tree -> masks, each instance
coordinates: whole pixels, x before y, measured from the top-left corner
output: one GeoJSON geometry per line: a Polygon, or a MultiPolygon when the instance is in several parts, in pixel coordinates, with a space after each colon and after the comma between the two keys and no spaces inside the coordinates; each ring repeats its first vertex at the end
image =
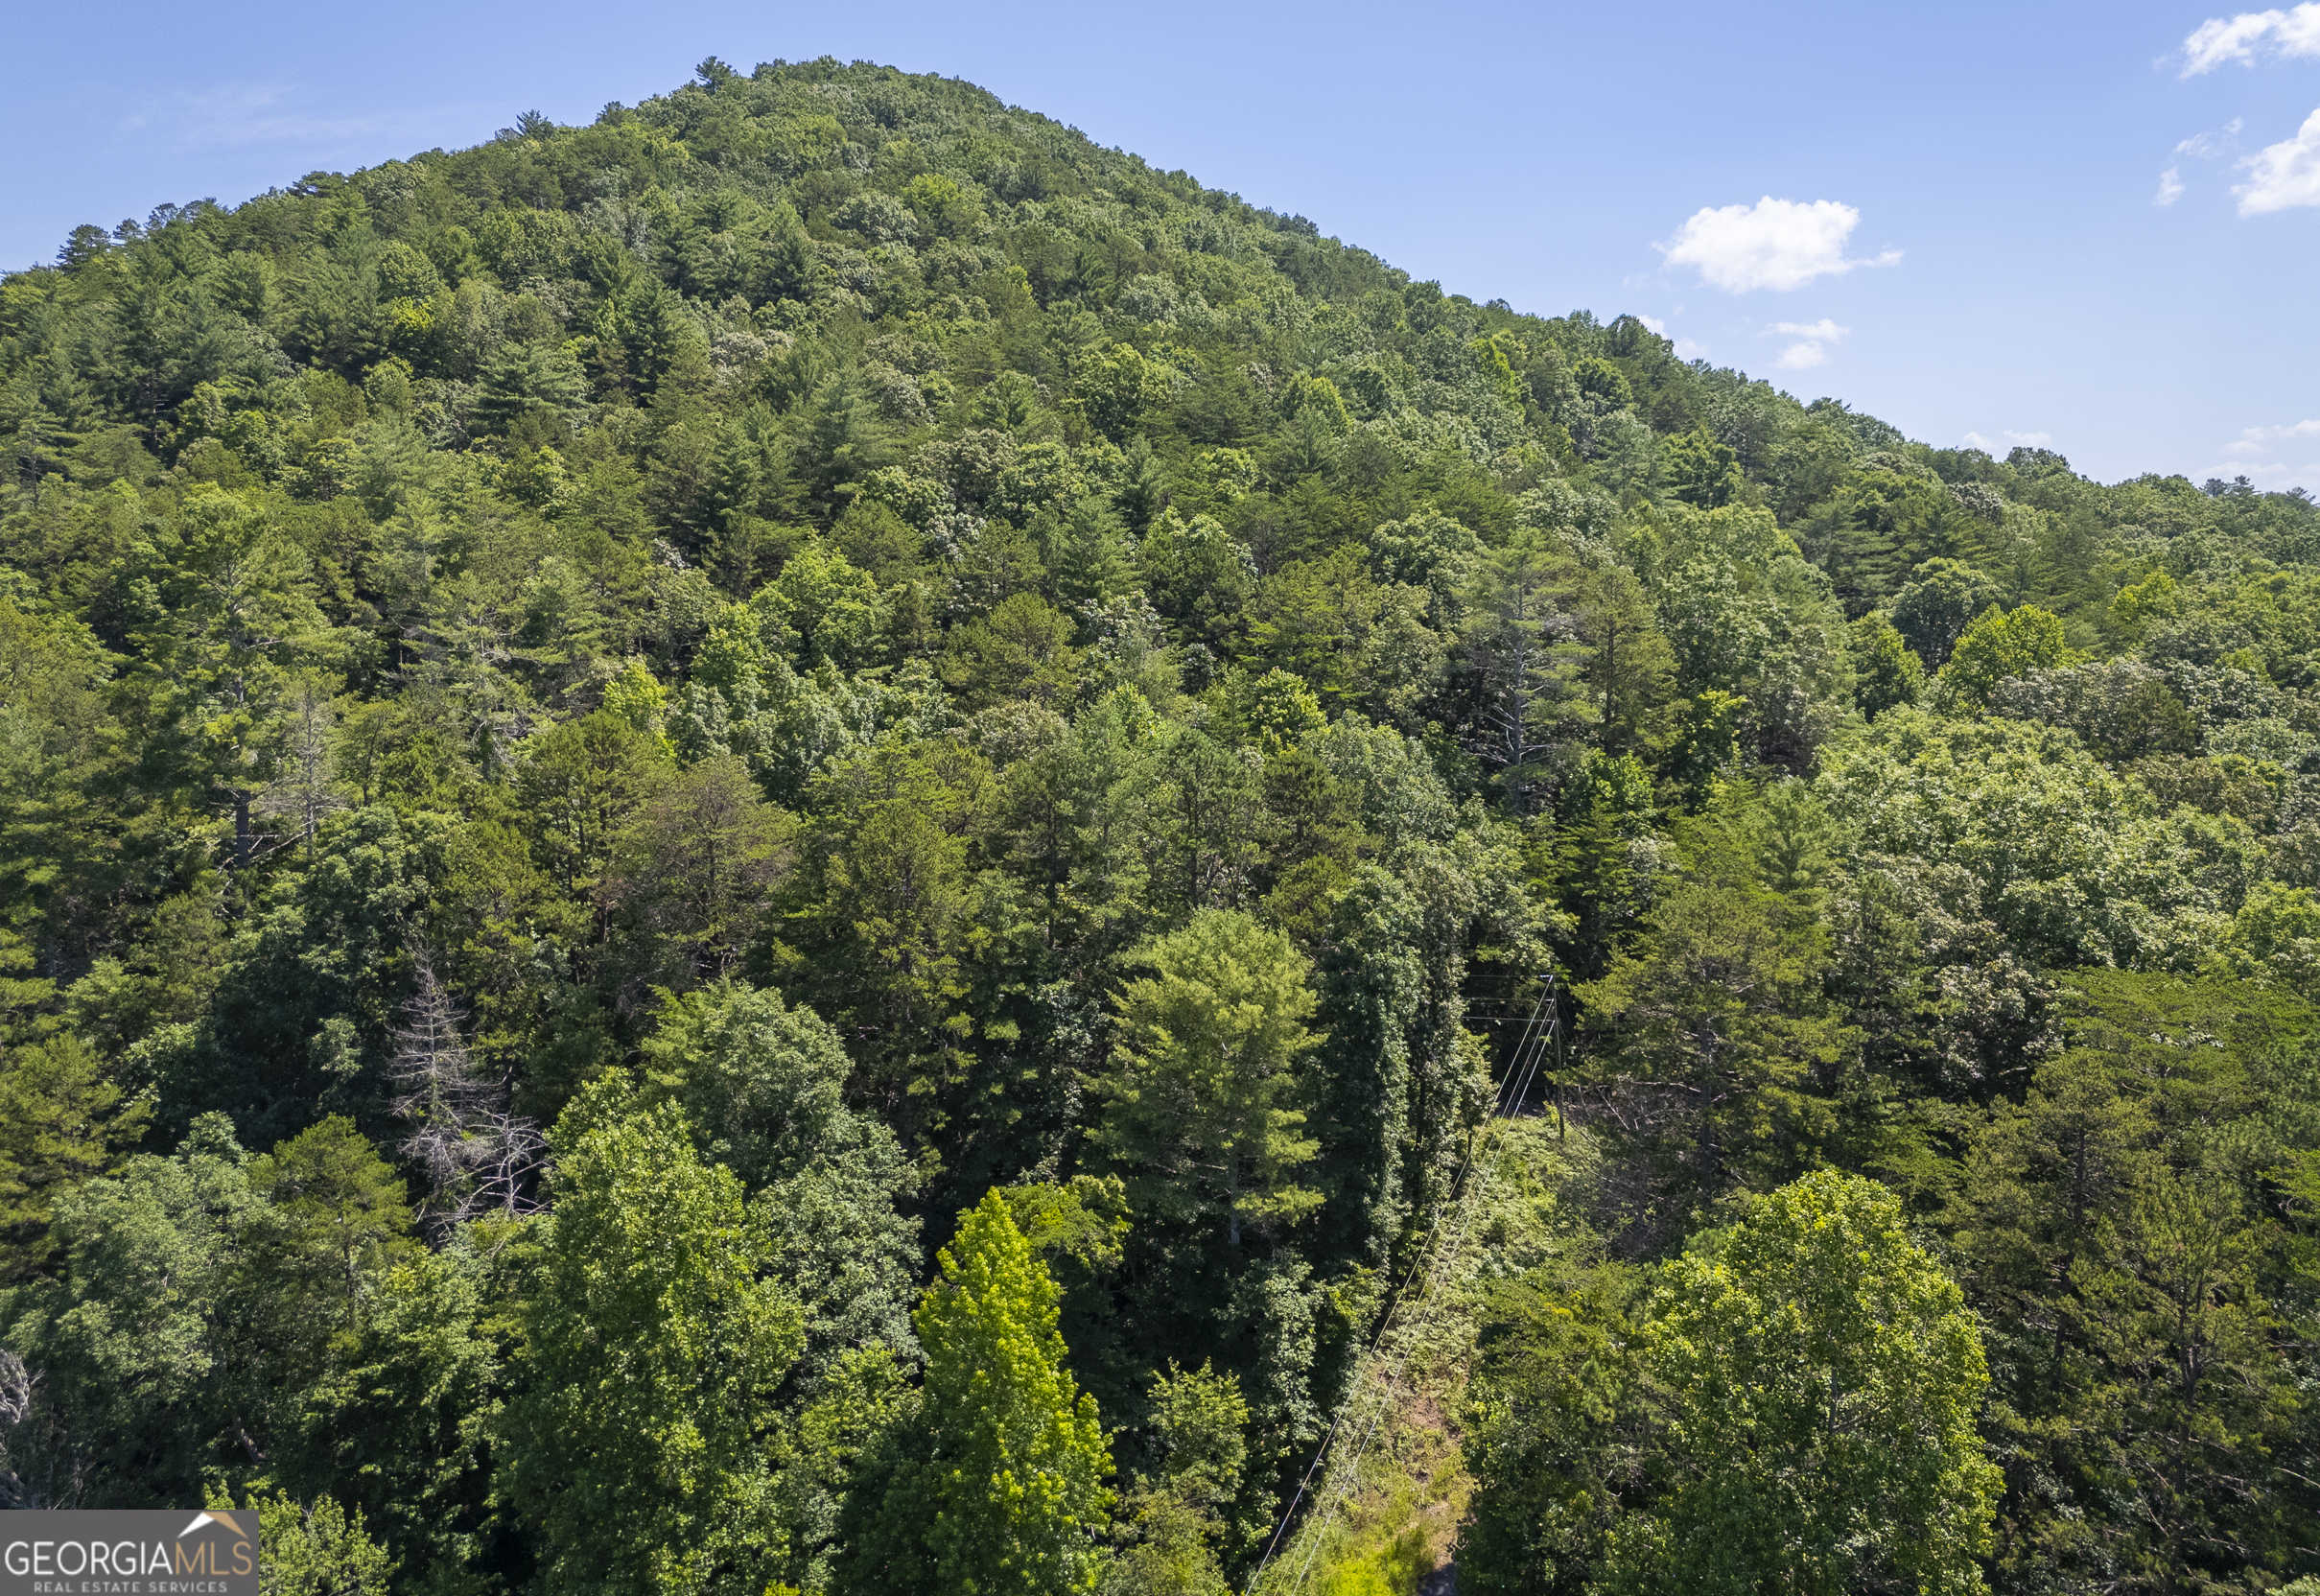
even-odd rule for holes
{"type": "Polygon", "coordinates": [[[593,893],[600,883],[624,823],[650,791],[663,757],[651,737],[623,716],[606,708],[588,715],[557,722],[524,743],[514,784],[525,813],[532,820],[531,846],[542,867],[575,896],[593,893]]]}
{"type": "Polygon", "coordinates": [[[1908,574],[1931,558],[1957,554],[1968,519],[1942,482],[1931,477],[1880,469],[1863,472],[1843,485],[1801,528],[1800,543],[1827,571],[1848,616],[1857,617],[1894,596],[1908,574]]]}
{"type": "MultiPolygon", "coordinates": [[[[1489,764],[1517,810],[1529,808],[1533,792],[1555,782],[1555,756],[1594,723],[1596,716],[1581,680],[1594,654],[1568,615],[1574,572],[1539,540],[1520,540],[1489,554],[1468,602],[1463,651],[1475,676],[1475,704],[1468,732],[1469,746],[1489,764]]],[[[1616,657],[1616,639],[1604,640],[1616,657]]]]}
{"type": "Polygon", "coordinates": [[[325,643],[323,619],[312,597],[310,561],[260,508],[236,495],[203,483],[188,496],[175,535],[148,553],[152,566],[137,575],[142,606],[138,637],[155,713],[167,725],[162,741],[205,799],[222,804],[231,815],[234,863],[246,867],[256,856],[255,804],[281,769],[300,679],[296,667],[315,658],[325,643]]]}
{"type": "Polygon", "coordinates": [[[1071,625],[1038,595],[1022,591],[1004,599],[987,616],[973,621],[951,632],[944,669],[946,682],[959,694],[963,706],[973,711],[1016,698],[1055,707],[1067,706],[1075,688],[1078,651],[1070,645],[1071,625]]]}
{"type": "Polygon", "coordinates": [[[1118,441],[1126,436],[1145,411],[1166,400],[1171,379],[1166,367],[1153,364],[1132,345],[1116,342],[1090,354],[1074,374],[1073,396],[1090,424],[1106,436],[1118,441]]]}
{"type": "Polygon", "coordinates": [[[1199,910],[1182,929],[1152,938],[1129,955],[1128,964],[1153,973],[1125,983],[1118,993],[1119,1037],[1108,1070],[1096,1083],[1106,1105],[1096,1138],[1109,1160],[1127,1172],[1139,1209],[1181,1223],[1221,1220],[1229,1247],[1241,1247],[1245,1224],[1268,1232],[1290,1226],[1320,1204],[1321,1192],[1300,1182],[1319,1144],[1303,1132],[1310,1091],[1303,1061],[1321,1040],[1305,1023],[1317,1010],[1306,961],[1286,940],[1237,910],[1199,910]]]}
{"type": "Polygon", "coordinates": [[[743,760],[720,753],[670,777],[642,805],[615,847],[613,895],[639,937],[639,962],[670,985],[727,977],[737,971],[755,933],[765,898],[789,866],[789,815],[763,800],[743,760]]]}
{"type": "Polygon", "coordinates": [[[801,1312],[792,1295],[766,1276],[772,1249],[746,1214],[740,1182],[728,1170],[701,1162],[685,1117],[673,1105],[636,1107],[616,1078],[592,1089],[566,1110],[553,1134],[552,1212],[530,1222],[532,1263],[520,1308],[519,1392],[501,1426],[504,1490],[510,1507],[540,1533],[546,1566],[557,1588],[620,1595],[688,1592],[759,1596],[779,1572],[785,1548],[771,1455],[778,1414],[772,1399],[802,1348],[801,1312]]]}
{"type": "Polygon", "coordinates": [[[1774,1589],[1824,1596],[1879,1588],[1980,1592],[1999,1476],[1975,1427],[1988,1375],[1977,1325],[1957,1287],[1910,1237],[1898,1201],[1873,1182],[1822,1170],[1751,1202],[1737,1222],[1699,1239],[1666,1268],[1643,1321],[1644,1351],[1664,1432],[1651,1506],[1628,1516],[1607,1537],[1605,1588],[1619,1592],[1747,1593],[1774,1589]]]}
{"type": "Polygon", "coordinates": [[[808,665],[829,661],[851,669],[870,662],[887,622],[886,600],[871,575],[855,568],[843,553],[818,539],[794,551],[778,575],[751,599],[752,607],[781,629],[781,635],[795,639],[800,661],[808,665]]]}
{"type": "Polygon", "coordinates": [[[1940,674],[1940,680],[1971,704],[1984,703],[1999,683],[2073,661],[2062,621],[2052,613],[2033,605],[2024,605],[2010,612],[1989,607],[1965,627],[1940,674]]]}
{"type": "Polygon", "coordinates": [[[175,1155],[139,1155],[58,1199],[52,1232],[62,1265],[54,1278],[0,1299],[0,1344],[18,1350],[35,1374],[30,1410],[6,1437],[10,1466],[34,1502],[80,1508],[199,1494],[207,1480],[247,1481],[260,1470],[277,1422],[287,1418],[344,1313],[344,1288],[331,1258],[307,1271],[269,1268],[266,1238],[275,1220],[223,1115],[201,1115],[175,1155]]]}
{"type": "Polygon", "coordinates": [[[68,1033],[11,1049],[0,1066],[0,1281],[38,1269],[52,1251],[47,1230],[57,1198],[103,1170],[115,1149],[134,1141],[149,1116],[150,1103],[125,1095],[85,1043],[68,1033]]]}
{"type": "Polygon", "coordinates": [[[1977,568],[1955,559],[1935,558],[1919,565],[1911,574],[1911,581],[1895,595],[1890,605],[1891,623],[1910,649],[1929,668],[1937,669],[1946,663],[1955,645],[1974,620],[2001,598],[1999,584],[1977,568]]]}
{"type": "MultiPolygon", "coordinates": [[[[1601,979],[1577,987],[1595,1089],[1620,1103],[1619,1123],[1683,1180],[1717,1192],[1732,1182],[1751,1183],[1802,1156],[1828,1128],[1821,1122],[1847,1038],[1819,990],[1829,952],[1824,929],[1754,878],[1753,861],[1712,851],[1659,899],[1633,949],[1618,955],[1601,979]]],[[[1711,839],[1709,850],[1735,846],[1711,839]]]]}
{"type": "Polygon", "coordinates": [[[441,1252],[418,1250],[404,1256],[380,1278],[358,1327],[334,1342],[326,1370],[298,1395],[296,1417],[276,1435],[269,1451],[269,1472],[294,1496],[322,1506],[342,1500],[395,1559],[408,1587],[451,1593],[476,1590],[492,1518],[492,1440],[505,1388],[505,1338],[512,1326],[489,1311],[510,1255],[488,1250],[497,1239],[456,1231],[441,1252]]]}
{"type": "Polygon", "coordinates": [[[1746,478],[1739,469],[1737,453],[1701,428],[1691,434],[1671,439],[1663,453],[1663,466],[1671,495],[1701,509],[1715,509],[1733,502],[1746,488],[1746,478]]]}
{"type": "Polygon", "coordinates": [[[1915,704],[1923,689],[1924,668],[1918,655],[1910,649],[1902,633],[1880,614],[1872,613],[1851,623],[1849,634],[1856,682],[1856,703],[1869,719],[1897,704],[1915,704]]]}
{"type": "Polygon", "coordinates": [[[2313,1015],[2299,998],[2255,987],[2114,971],[2074,975],[2065,996],[2067,1046],[2042,1062],[2021,1101],[2002,1103],[1967,1149],[1948,1215],[1962,1279],[1987,1324],[1996,1383],[1990,1425],[2008,1466],[1995,1566],[2009,1584],[2053,1587],[2074,1580],[2142,1594],[2192,1588],[2249,1589],[2258,1571],[2282,1572],[2276,1515],[2312,1514],[2316,1492],[2304,1467],[2310,1413],[2261,1279],[2309,1244],[2284,1232],[2261,1169],[2285,1170],[2295,1160],[2275,1137],[2309,1138],[2320,1105],[2308,1060],[2313,1015]]]}
{"type": "Polygon", "coordinates": [[[779,994],[731,982],[670,998],[644,1047],[647,1083],[682,1106],[705,1158],[735,1172],[754,1196],[753,1211],[770,1241],[773,1264],[805,1311],[806,1345],[799,1374],[809,1383],[850,1349],[878,1344],[906,1353],[912,1347],[907,1316],[919,1265],[918,1221],[897,1212],[921,1183],[891,1130],[845,1101],[853,1067],[833,1029],[808,1006],[785,1006],[779,994]]]}
{"type": "Polygon", "coordinates": [[[1218,1373],[1207,1363],[1191,1371],[1172,1365],[1151,1384],[1153,1466],[1128,1500],[1128,1543],[1113,1563],[1103,1587],[1105,1596],[1225,1596],[1232,1589],[1221,1566],[1254,1526],[1232,1520],[1247,1464],[1248,1405],[1233,1375],[1218,1373]]]}
{"type": "Polygon", "coordinates": [[[1647,1432],[1634,1315],[1648,1278],[1640,1267],[1582,1256],[1550,1261],[1501,1287],[1487,1303],[1468,1393],[1465,1458],[1476,1484],[1459,1543],[1458,1577],[1465,1589],[1486,1596],[1591,1596],[1647,1432]]]}
{"type": "Polygon", "coordinates": [[[510,1216],[531,1209],[528,1182],[540,1163],[544,1145],[536,1121],[510,1113],[507,1088],[480,1069],[464,1039],[458,1006],[437,978],[430,958],[414,956],[416,988],[395,1035],[395,1049],[387,1072],[395,1093],[390,1109],[410,1127],[398,1147],[403,1156],[425,1171],[431,1187],[424,1205],[435,1232],[492,1211],[510,1216]]]}
{"type": "Polygon", "coordinates": [[[934,1094],[956,1076],[964,1063],[959,1044],[970,1021],[957,1006],[966,993],[960,973],[971,919],[970,845],[979,819],[987,769],[968,749],[935,744],[911,745],[898,739],[832,764],[818,778],[808,800],[821,818],[809,836],[794,897],[797,936],[809,962],[807,990],[817,995],[820,1008],[844,1026],[864,1077],[855,1086],[899,1120],[940,1113],[934,1094]]]}
{"type": "Polygon", "coordinates": [[[939,1255],[940,1279],[928,1287],[913,1318],[927,1359],[923,1399],[909,1454],[876,1489],[842,1571],[839,1588],[850,1596],[943,1590],[969,1596],[1049,1596],[1095,1590],[1103,1571],[1098,1548],[1112,1510],[1111,1460],[1092,1397],[1079,1392],[1065,1366],[1066,1350],[1057,1329],[1060,1293],[996,1190],[962,1217],[957,1235],[939,1255]]]}
{"type": "Polygon", "coordinates": [[[298,1299],[314,1300],[340,1294],[347,1324],[355,1322],[363,1278],[380,1270],[409,1244],[410,1215],[402,1182],[348,1117],[333,1115],[250,1162],[250,1187],[267,1201],[269,1211],[258,1234],[259,1267],[292,1285],[298,1299]]]}
{"type": "Polygon", "coordinates": [[[255,1512],[261,1547],[261,1588],[265,1596],[388,1596],[397,1568],[395,1559],[368,1535],[362,1512],[349,1513],[325,1494],[306,1506],[279,1492],[251,1499],[242,1510],[255,1512]]]}

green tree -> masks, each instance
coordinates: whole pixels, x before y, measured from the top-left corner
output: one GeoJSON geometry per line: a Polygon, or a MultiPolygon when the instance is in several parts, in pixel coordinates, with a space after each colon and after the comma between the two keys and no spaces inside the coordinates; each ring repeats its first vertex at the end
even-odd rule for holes
{"type": "Polygon", "coordinates": [[[1126,982],[1118,992],[1119,1040],[1097,1087],[1106,1106],[1096,1137],[1107,1157],[1127,1173],[1138,1209],[1178,1222],[1221,1221],[1229,1247],[1240,1247],[1245,1224],[1270,1231],[1294,1224],[1321,1203],[1322,1193],[1302,1181],[1319,1143],[1303,1132],[1311,1091],[1304,1061],[1322,1039],[1305,1024],[1317,1009],[1306,960],[1281,936],[1238,911],[1208,909],[1196,912],[1183,928],[1148,940],[1129,955],[1129,966],[1153,972],[1126,982]]]}
{"type": "Polygon", "coordinates": [[[674,987],[736,974],[759,927],[766,899],[790,864],[791,817],[764,800],[744,761],[722,753],[659,781],[616,841],[609,894],[635,935],[634,960],[648,976],[674,987]]]}
{"type": "Polygon", "coordinates": [[[1474,680],[1473,705],[1465,731],[1468,746],[1490,766],[1516,810],[1528,810],[1537,789],[1552,785],[1557,761],[1597,719],[1582,678],[1593,651],[1575,635],[1567,615],[1577,573],[1540,539],[1520,539],[1488,555],[1467,601],[1462,652],[1474,680]]]}
{"type": "Polygon", "coordinates": [[[2024,605],[2011,611],[1987,608],[1964,628],[1938,678],[1970,704],[1981,704],[2001,682],[2073,662],[2063,622],[2052,613],[2033,605],[2024,605]]]}
{"type": "Polygon", "coordinates": [[[231,817],[234,861],[246,867],[258,850],[255,804],[281,768],[296,667],[313,659],[326,643],[323,619],[312,596],[311,561],[262,508],[244,498],[202,483],[188,496],[174,536],[144,552],[150,562],[132,585],[140,608],[138,637],[155,716],[163,721],[157,745],[168,750],[203,802],[220,804],[231,817]]]}
{"type": "Polygon", "coordinates": [[[943,674],[966,709],[976,710],[1017,698],[1051,707],[1067,707],[1075,690],[1078,651],[1070,645],[1071,627],[1065,618],[1037,595],[1023,591],[1002,600],[989,615],[972,621],[950,633],[943,674]]]}
{"type": "Polygon", "coordinates": [[[801,1310],[789,1292],[766,1277],[771,1246],[746,1214],[739,1180],[700,1161],[683,1115],[672,1105],[638,1109],[616,1080],[579,1097],[556,1125],[552,1213],[532,1223],[533,1260],[520,1308],[519,1391],[500,1428],[501,1487],[511,1509],[539,1532],[548,1575],[562,1589],[613,1593],[728,1593],[759,1596],[779,1571],[786,1549],[774,1473],[775,1396],[802,1348],[801,1310]]]}
{"type": "Polygon", "coordinates": [[[1100,1543],[1110,1521],[1112,1463],[1092,1396],[1077,1392],[1058,1329],[1060,1292],[995,1189],[962,1218],[958,1232],[938,1256],[940,1279],[928,1287],[913,1318],[927,1359],[922,1404],[900,1465],[869,1487],[873,1492],[843,1566],[838,1587],[852,1596],[941,1590],[971,1596],[1048,1596],[1095,1590],[1103,1574],[1100,1543]]]}
{"type": "Polygon", "coordinates": [[[1912,652],[1929,668],[1937,669],[1946,663],[1958,639],[1977,617],[2001,599],[1999,584],[1975,567],[1955,559],[1935,558],[1918,566],[1911,574],[1911,580],[1895,595],[1890,605],[1891,622],[1912,652]]]}
{"type": "Polygon", "coordinates": [[[413,1250],[381,1276],[356,1329],[334,1342],[326,1371],[299,1395],[295,1422],[286,1426],[269,1451],[270,1471],[293,1494],[318,1504],[344,1499],[393,1557],[410,1587],[457,1596],[484,1587],[484,1543],[492,1516],[491,1443],[504,1391],[505,1324],[488,1313],[486,1296],[504,1281],[488,1248],[498,1239],[460,1232],[443,1252],[413,1250]]]}
{"type": "Polygon", "coordinates": [[[361,1511],[348,1512],[326,1494],[304,1506],[282,1491],[254,1497],[235,1511],[254,1514],[262,1553],[259,1560],[262,1596],[387,1596],[397,1570],[396,1561],[368,1533],[361,1511]]]}
{"type": "Polygon", "coordinates": [[[1153,364],[1132,345],[1115,342],[1090,355],[1074,374],[1073,396],[1090,424],[1104,435],[1117,441],[1128,436],[1145,411],[1164,401],[1168,393],[1170,374],[1165,367],[1153,364]]]}
{"type": "Polygon", "coordinates": [[[279,1270],[303,1300],[340,1296],[347,1324],[355,1322],[364,1279],[383,1270],[410,1242],[410,1215],[403,1182],[349,1118],[334,1115],[249,1162],[249,1181],[270,1209],[257,1240],[261,1269],[279,1270]]]}
{"type": "Polygon", "coordinates": [[[0,1066],[0,1281],[13,1279],[39,1267],[52,1251],[47,1230],[58,1197],[103,1171],[115,1149],[135,1141],[149,1116],[149,1103],[126,1096],[86,1044],[68,1034],[11,1048],[0,1066]]]}
{"type": "Polygon", "coordinates": [[[1651,1507],[1627,1516],[1608,1535],[1605,1588],[1639,1592],[1744,1593],[1779,1589],[1826,1596],[1875,1588],[1980,1592],[1999,1476],[1975,1427],[1988,1377],[1979,1329],[1957,1287],[1910,1236],[1898,1201],[1873,1182],[1822,1170],[1750,1203],[1738,1222],[1701,1237],[1667,1267],[1643,1320],[1644,1351],[1664,1428],[1651,1507]]]}
{"type": "Polygon", "coordinates": [[[1739,469],[1737,453],[1702,429],[1670,440],[1663,453],[1663,466],[1669,492],[1683,502],[1703,509],[1715,509],[1733,502],[1746,489],[1746,478],[1739,469]]]}
{"type": "Polygon", "coordinates": [[[2116,971],[2078,974],[2065,996],[2067,1046],[2042,1062],[2020,1101],[2002,1103],[1967,1149],[1948,1215],[1963,1281],[1988,1323],[1995,1382],[1991,1426],[2007,1467],[1995,1567],[2007,1584],[2027,1588],[2097,1581],[2127,1592],[2252,1588],[2256,1580],[2284,1571],[2276,1514],[2311,1513],[2314,1489],[2302,1475],[2310,1412],[2272,1317],[2279,1300],[2259,1283],[2309,1245],[2281,1230],[2261,1168],[2285,1172],[2298,1161],[2276,1138],[2308,1138],[2320,1108],[2308,1059],[2313,1017],[2301,1000],[2261,988],[2116,971]]]}
{"type": "Polygon", "coordinates": [[[1578,987],[1591,1070],[1602,1089],[1623,1100],[1627,1132],[1686,1181],[1715,1191],[1733,1182],[1752,1184],[1798,1159],[1830,1130],[1826,1117],[1848,1038],[1820,990],[1829,953],[1825,930],[1789,900],[1755,880],[1753,860],[1711,852],[1658,899],[1633,949],[1619,954],[1602,978],[1578,987]]]}
{"type": "Polygon", "coordinates": [[[1856,700],[1863,715],[1871,718],[1895,705],[1915,703],[1923,689],[1924,668],[1919,656],[1909,647],[1903,634],[1882,615],[1872,613],[1850,623],[1849,636],[1856,681],[1856,700]]]}
{"type": "Polygon", "coordinates": [[[849,1349],[878,1343],[905,1353],[911,1347],[908,1314],[920,1260],[917,1222],[897,1211],[916,1192],[920,1179],[889,1128],[846,1102],[853,1067],[834,1030],[808,1007],[785,1005],[779,994],[729,982],[669,999],[643,1050],[649,1086],[681,1105],[707,1159],[735,1172],[754,1195],[753,1211],[771,1241],[773,1266],[806,1311],[802,1376],[819,1375],[849,1349]]]}

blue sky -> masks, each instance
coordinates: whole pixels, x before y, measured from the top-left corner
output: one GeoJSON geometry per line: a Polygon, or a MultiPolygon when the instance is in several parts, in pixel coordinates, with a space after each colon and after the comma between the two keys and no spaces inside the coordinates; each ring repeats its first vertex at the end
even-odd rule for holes
{"type": "Polygon", "coordinates": [[[12,20],[10,91],[0,103],[0,266],[48,259],[73,224],[142,217],[157,202],[211,196],[228,203],[304,174],[481,140],[529,107],[567,123],[675,85],[712,53],[738,65],[832,54],[963,77],[1149,159],[1314,222],[1447,289],[1540,312],[1638,313],[1711,360],[1769,377],[1806,399],[1829,392],[1931,441],[2045,442],[2105,481],[2150,469],[2320,485],[2320,0],[2261,12],[2138,0],[2100,4],[1512,6],[1180,5],[1142,8],[880,0],[785,8],[690,0],[340,6],[233,0],[217,6],[27,5],[12,20]]]}

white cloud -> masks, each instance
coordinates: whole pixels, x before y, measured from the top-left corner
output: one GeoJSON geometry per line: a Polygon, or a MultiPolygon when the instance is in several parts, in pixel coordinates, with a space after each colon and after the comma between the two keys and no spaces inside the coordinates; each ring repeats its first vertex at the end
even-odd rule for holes
{"type": "Polygon", "coordinates": [[[2294,137],[2270,145],[2240,163],[2249,179],[2234,188],[2240,216],[2251,216],[2305,206],[2320,205],[2320,109],[2313,111],[2294,137]]]}
{"type": "Polygon", "coordinates": [[[1824,317],[1817,321],[1809,323],[1786,321],[1771,323],[1763,329],[1763,336],[1776,336],[1794,340],[1778,355],[1776,364],[1783,369],[1799,370],[1816,367],[1826,363],[1831,348],[1850,335],[1850,329],[1837,323],[1831,318],[1824,317]]]}
{"type": "Polygon", "coordinates": [[[1667,324],[1663,319],[1645,315],[1636,317],[1645,327],[1655,335],[1666,336],[1667,324]]]}
{"type": "Polygon", "coordinates": [[[2225,453],[2238,456],[2251,456],[2274,451],[2279,444],[2296,440],[2308,440],[2315,445],[2320,445],[2320,417],[2284,425],[2246,428],[2238,439],[2225,446],[2225,453]]]}
{"type": "Polygon", "coordinates": [[[2274,9],[2206,20],[2184,39],[2181,77],[2201,75],[2226,63],[2253,64],[2260,56],[2270,55],[2281,59],[2320,58],[2320,0],[2308,0],[2286,11],[2274,9]]]}
{"type": "Polygon", "coordinates": [[[1815,323],[1776,322],[1768,327],[1767,334],[1792,337],[1825,342],[1837,342],[1849,335],[1850,329],[1836,323],[1833,319],[1825,317],[1815,323]]]}
{"type": "Polygon", "coordinates": [[[2160,174],[2153,204],[2162,208],[2173,205],[2188,190],[2182,172],[2184,158],[2211,161],[2235,153],[2243,124],[2241,119],[2236,118],[2218,129],[2204,130],[2180,140],[2173,148],[2174,158],[2160,174]]]}
{"type": "Polygon", "coordinates": [[[1736,293],[1761,289],[1793,290],[1823,276],[1840,274],[1863,266],[1889,266],[1901,260],[1899,249],[1887,249],[1871,258],[1849,258],[1844,250],[1861,218],[1856,207],[1831,200],[1801,202],[1764,197],[1754,206],[1737,204],[1700,209],[1684,223],[1673,240],[1660,246],[1671,264],[1693,266],[1710,285],[1736,293]]]}
{"type": "Polygon", "coordinates": [[[2297,463],[2283,459],[2257,461],[2235,459],[2213,465],[2196,474],[2200,477],[2229,479],[2244,477],[2258,488],[2275,490],[2320,484],[2320,458],[2297,463]]]}
{"type": "Polygon", "coordinates": [[[1965,446],[1995,455],[2014,447],[2040,448],[2050,447],[2052,442],[2051,434],[2042,431],[2026,431],[2004,430],[1996,440],[1972,430],[1963,434],[1961,441],[1965,446]]]}
{"type": "Polygon", "coordinates": [[[2175,153],[2209,159],[2227,153],[2233,149],[2243,127],[2243,119],[2236,117],[2219,129],[2201,131],[2179,141],[2174,148],[2175,153]]]}

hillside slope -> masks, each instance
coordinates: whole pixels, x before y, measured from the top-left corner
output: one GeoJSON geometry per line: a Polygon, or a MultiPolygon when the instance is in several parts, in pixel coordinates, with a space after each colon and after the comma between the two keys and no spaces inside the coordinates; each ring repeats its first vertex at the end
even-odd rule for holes
{"type": "Polygon", "coordinates": [[[1407,1584],[1463,1519],[1462,1591],[1737,1588],[2263,1591],[2316,1569],[2320,1152],[2320,505],[2239,483],[2088,482],[2051,452],[1936,450],[1850,409],[1677,357],[1642,323],[1485,306],[957,82],[823,60],[739,73],[713,59],[677,92],[566,129],[528,115],[489,143],[71,235],[56,264],[0,284],[0,1499],[64,1506],[263,1499],[269,1536],[363,1591],[1219,1590],[1252,1569],[1427,1235],[1550,976],[1578,1046],[1548,1085],[1590,1151],[1583,1177],[1501,1224],[1433,1364],[1409,1376],[1411,1448],[1457,1509],[1371,1492],[1327,1577],[1347,1590],[1407,1584]],[[1788,1409],[1715,1407],[1760,1366],[1788,1409]],[[1424,1559],[1360,1538],[1409,1510],[1424,1559]]]}

